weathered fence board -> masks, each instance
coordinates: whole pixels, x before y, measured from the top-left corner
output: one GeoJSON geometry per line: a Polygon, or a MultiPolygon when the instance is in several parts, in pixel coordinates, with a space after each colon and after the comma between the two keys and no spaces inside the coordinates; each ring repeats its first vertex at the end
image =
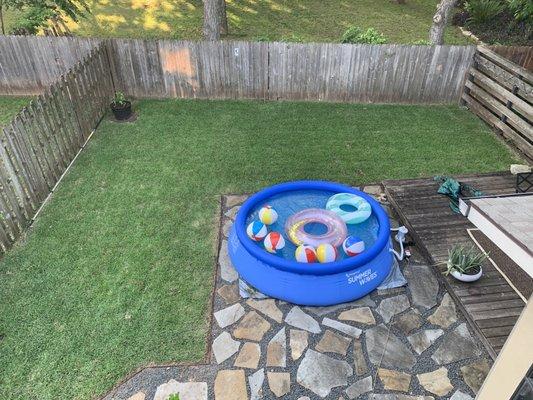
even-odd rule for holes
{"type": "Polygon", "coordinates": [[[462,99],[472,111],[498,131],[510,142],[529,158],[533,160],[533,74],[521,67],[500,56],[487,48],[479,47],[474,59],[474,63],[469,72],[462,99]]]}
{"type": "Polygon", "coordinates": [[[270,43],[269,48],[269,98],[274,99],[390,103],[444,103],[455,102],[459,97],[463,83],[464,75],[470,65],[475,48],[471,47],[445,46],[418,46],[388,45],[384,46],[321,44],[308,45],[283,43],[270,43]]]}
{"type": "MultiPolygon", "coordinates": [[[[105,39],[113,81],[118,89],[133,97],[162,98],[232,98],[391,103],[452,103],[459,100],[465,74],[471,63],[475,48],[471,46],[443,46],[308,44],[223,41],[219,42],[123,39],[105,39]]],[[[67,37],[0,37],[0,94],[41,94],[50,84],[101,41],[67,37]]],[[[76,82],[82,86],[88,82],[76,82]]]]}
{"type": "Polygon", "coordinates": [[[63,173],[85,142],[92,129],[97,125],[110,101],[114,91],[105,45],[100,44],[92,48],[84,58],[73,67],[74,72],[70,71],[62,76],[46,89],[43,94],[36,97],[0,132],[0,250],[5,251],[10,248],[28,225],[42,203],[53,189],[63,173]]]}
{"type": "Polygon", "coordinates": [[[6,95],[29,95],[42,93],[48,86],[57,80],[59,76],[67,71],[84,57],[93,48],[101,41],[96,39],[89,39],[62,37],[14,36],[0,36],[0,93],[6,95]]]}
{"type": "Polygon", "coordinates": [[[533,46],[489,46],[489,48],[498,54],[507,59],[533,73],[533,46]]]}

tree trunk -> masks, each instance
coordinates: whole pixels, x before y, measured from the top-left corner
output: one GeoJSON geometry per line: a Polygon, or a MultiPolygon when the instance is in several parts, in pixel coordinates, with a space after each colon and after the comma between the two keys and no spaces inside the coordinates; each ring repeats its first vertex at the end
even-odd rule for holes
{"type": "Polygon", "coordinates": [[[0,0],[0,19],[1,31],[2,35],[5,35],[4,19],[3,12],[3,0],[0,0]]]}
{"type": "Polygon", "coordinates": [[[444,44],[444,34],[451,10],[452,10],[458,0],[441,0],[440,4],[437,5],[437,10],[433,18],[433,23],[430,29],[429,37],[429,41],[433,44],[440,45],[444,44]]]}
{"type": "Polygon", "coordinates": [[[227,35],[228,33],[228,24],[226,10],[226,5],[225,0],[219,0],[219,12],[220,30],[220,34],[223,35],[227,35]]]}
{"type": "Polygon", "coordinates": [[[219,7],[219,0],[204,0],[204,20],[203,29],[204,39],[212,41],[216,41],[220,39],[220,27],[221,25],[219,7]]]}

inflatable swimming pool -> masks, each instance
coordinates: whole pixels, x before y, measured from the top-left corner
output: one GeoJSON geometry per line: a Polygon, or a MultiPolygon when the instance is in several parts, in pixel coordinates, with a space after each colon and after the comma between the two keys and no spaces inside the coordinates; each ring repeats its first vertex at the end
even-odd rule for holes
{"type": "MultiPolygon", "coordinates": [[[[358,190],[340,184],[321,181],[297,181],[271,186],[253,195],[241,206],[230,232],[228,243],[228,249],[230,257],[241,278],[249,284],[266,295],[300,305],[320,306],[331,305],[354,300],[363,296],[375,289],[387,276],[393,264],[393,256],[391,251],[389,218],[381,205],[370,196],[358,190]],[[365,251],[354,257],[340,254],[336,261],[324,263],[303,263],[295,261],[294,252],[296,247],[288,238],[283,226],[291,216],[308,208],[325,208],[327,200],[339,193],[349,193],[360,197],[370,205],[372,212],[366,221],[356,224],[347,224],[347,235],[355,235],[365,242],[365,251]],[[269,231],[279,231],[285,238],[285,246],[275,254],[268,253],[261,244],[249,238],[246,231],[248,225],[256,218],[261,208],[268,204],[275,208],[279,216],[274,224],[268,226],[269,231]]],[[[307,233],[319,236],[325,234],[322,224],[309,224],[303,228],[307,233]]],[[[349,206],[344,208],[341,204],[342,210],[354,212],[349,206]]]]}

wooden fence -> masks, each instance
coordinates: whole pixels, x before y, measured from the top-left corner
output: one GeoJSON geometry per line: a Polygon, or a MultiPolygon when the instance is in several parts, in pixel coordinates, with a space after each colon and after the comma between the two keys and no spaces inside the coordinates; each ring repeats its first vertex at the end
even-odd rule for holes
{"type": "Polygon", "coordinates": [[[453,103],[459,100],[466,72],[470,66],[476,48],[471,46],[356,45],[334,44],[313,44],[238,42],[151,41],[145,40],[115,39],[110,41],[114,78],[117,88],[132,96],[154,98],[246,98],[272,100],[302,100],[352,102],[397,103],[453,103]]]}
{"type": "Polygon", "coordinates": [[[474,59],[473,65],[469,72],[462,99],[474,113],[498,131],[529,158],[533,160],[533,128],[532,124],[533,118],[533,74],[484,47],[479,47],[474,59]]]}
{"type": "Polygon", "coordinates": [[[61,37],[15,36],[0,36],[0,95],[33,95],[43,93],[46,88],[57,80],[60,75],[65,73],[86,55],[101,41],[97,40],[61,37]]]}
{"type": "Polygon", "coordinates": [[[0,133],[0,250],[7,251],[28,225],[43,202],[61,177],[105,112],[113,93],[113,87],[105,45],[99,44],[69,71],[37,97],[14,118],[0,133]]]}
{"type": "MultiPolygon", "coordinates": [[[[271,100],[298,100],[388,103],[453,103],[459,100],[465,76],[475,51],[474,46],[427,46],[270,43],[254,42],[202,42],[159,40],[109,39],[104,41],[108,47],[114,81],[118,89],[131,96],[153,98],[241,98],[271,100]]],[[[17,94],[24,95],[40,93],[100,41],[76,38],[16,37],[0,37],[0,94],[17,94]]]]}
{"type": "Polygon", "coordinates": [[[498,54],[512,62],[524,68],[530,72],[533,72],[533,46],[489,46],[489,48],[498,54]]]}

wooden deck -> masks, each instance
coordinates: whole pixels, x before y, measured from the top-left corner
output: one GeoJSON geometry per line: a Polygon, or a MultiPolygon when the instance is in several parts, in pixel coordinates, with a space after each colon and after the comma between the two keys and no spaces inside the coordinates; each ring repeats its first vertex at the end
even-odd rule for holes
{"type": "MultiPolygon", "coordinates": [[[[383,181],[386,194],[421,251],[431,265],[446,262],[448,250],[456,243],[474,244],[466,230],[474,227],[466,217],[455,213],[450,209],[448,198],[437,193],[439,184],[432,179],[383,181]]],[[[472,283],[462,283],[452,278],[439,274],[443,282],[493,358],[498,354],[525,305],[525,303],[493,265],[488,261],[483,267],[484,275],[479,281],[472,283]]],[[[495,194],[514,193],[515,177],[508,172],[483,175],[458,177],[457,179],[481,190],[486,194],[495,194]]],[[[435,267],[441,271],[445,269],[444,264],[435,267]]]]}

